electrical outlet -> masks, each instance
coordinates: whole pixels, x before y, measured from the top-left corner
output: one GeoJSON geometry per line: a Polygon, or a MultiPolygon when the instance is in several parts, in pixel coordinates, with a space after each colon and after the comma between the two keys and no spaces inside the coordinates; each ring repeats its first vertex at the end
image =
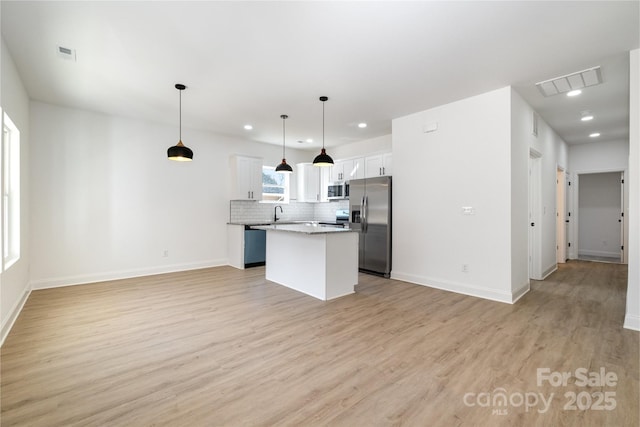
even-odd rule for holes
{"type": "Polygon", "coordinates": [[[162,257],[166,258],[167,257],[169,256],[169,252],[166,248],[164,251],[163,249],[162,257]]]}
{"type": "Polygon", "coordinates": [[[462,272],[467,273],[469,272],[469,265],[467,264],[462,264],[461,269],[462,272]]]}

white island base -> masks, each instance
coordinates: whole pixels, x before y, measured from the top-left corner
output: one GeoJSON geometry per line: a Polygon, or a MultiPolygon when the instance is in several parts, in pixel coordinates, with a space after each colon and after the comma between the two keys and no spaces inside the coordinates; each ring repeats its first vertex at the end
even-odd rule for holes
{"type": "Polygon", "coordinates": [[[328,300],[354,293],[354,287],[358,282],[358,232],[339,232],[309,233],[286,231],[280,229],[265,227],[267,231],[266,252],[266,279],[322,300],[328,300]]]}

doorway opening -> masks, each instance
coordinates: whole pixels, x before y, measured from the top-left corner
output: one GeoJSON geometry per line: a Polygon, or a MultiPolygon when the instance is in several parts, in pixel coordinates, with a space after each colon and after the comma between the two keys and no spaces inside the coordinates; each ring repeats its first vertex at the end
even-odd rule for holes
{"type": "Polygon", "coordinates": [[[624,172],[604,172],[596,173],[580,174],[578,178],[578,260],[620,263],[624,262],[624,172]]]}

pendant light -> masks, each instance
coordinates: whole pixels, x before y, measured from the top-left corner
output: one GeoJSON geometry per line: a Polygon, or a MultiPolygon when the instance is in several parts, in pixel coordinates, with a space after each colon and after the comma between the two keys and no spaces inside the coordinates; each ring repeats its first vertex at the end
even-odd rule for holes
{"type": "Polygon", "coordinates": [[[184,89],[186,89],[186,86],[182,84],[176,84],[175,88],[179,90],[180,96],[180,110],[179,121],[180,125],[179,142],[174,146],[170,147],[167,151],[168,159],[176,161],[192,161],[193,157],[193,151],[184,145],[181,139],[181,94],[184,89]]]}
{"type": "Polygon", "coordinates": [[[318,100],[322,101],[323,109],[323,145],[320,153],[313,161],[313,166],[327,167],[332,166],[334,163],[333,159],[327,154],[324,146],[325,124],[325,118],[324,103],[328,100],[328,96],[321,96],[318,100]]]}
{"type": "Polygon", "coordinates": [[[275,171],[281,173],[292,173],[293,171],[292,167],[288,164],[287,164],[285,156],[285,120],[289,117],[286,115],[280,115],[281,119],[283,119],[283,155],[282,162],[276,167],[275,171]]]}

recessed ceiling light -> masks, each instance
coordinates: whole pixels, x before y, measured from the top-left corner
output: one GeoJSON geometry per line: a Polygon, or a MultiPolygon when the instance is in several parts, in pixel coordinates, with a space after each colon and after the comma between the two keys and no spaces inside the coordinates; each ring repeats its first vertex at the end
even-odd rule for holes
{"type": "Polygon", "coordinates": [[[367,123],[361,122],[363,123],[359,123],[358,126],[360,128],[365,128],[367,127],[367,123]]]}
{"type": "Polygon", "coordinates": [[[247,130],[252,130],[253,128],[253,126],[249,124],[245,124],[247,125],[244,125],[244,129],[247,130]]]}
{"type": "Polygon", "coordinates": [[[310,138],[305,141],[308,143],[312,143],[313,141],[314,140],[310,138]]]}
{"type": "Polygon", "coordinates": [[[581,117],[581,121],[588,121],[593,120],[594,116],[590,114],[586,114],[581,117]]]}
{"type": "Polygon", "coordinates": [[[594,133],[593,133],[589,135],[589,137],[594,138],[599,137],[600,135],[600,133],[596,133],[598,132],[594,133]]]}
{"type": "Polygon", "coordinates": [[[572,90],[568,92],[567,91],[567,96],[572,97],[576,96],[581,94],[583,92],[580,90],[572,90]]]}

